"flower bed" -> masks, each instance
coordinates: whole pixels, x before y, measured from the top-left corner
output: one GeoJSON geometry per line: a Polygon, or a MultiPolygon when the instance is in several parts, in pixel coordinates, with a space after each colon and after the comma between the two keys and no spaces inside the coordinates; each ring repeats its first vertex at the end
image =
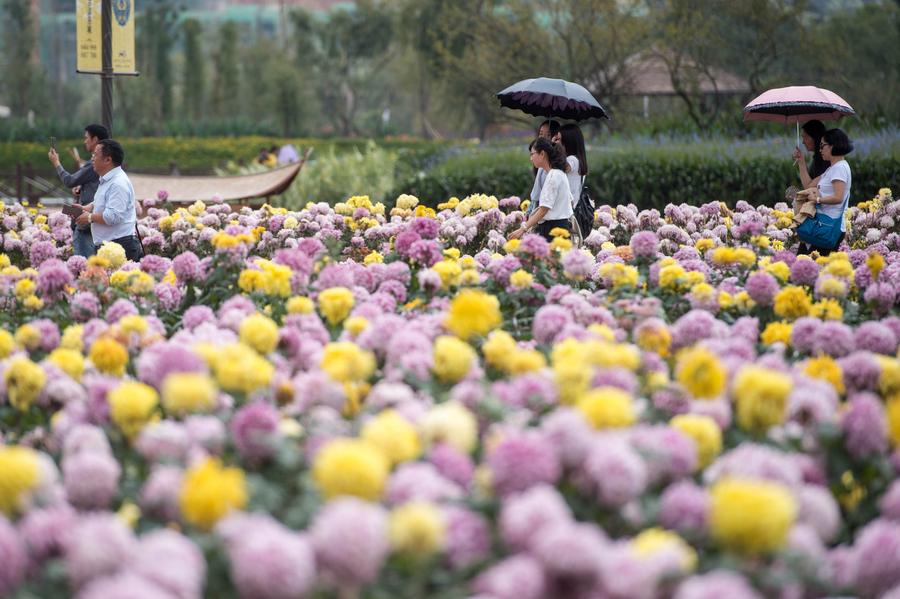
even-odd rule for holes
{"type": "Polygon", "coordinates": [[[361,196],[337,205],[311,204],[296,213],[268,207],[255,211],[199,203],[173,212],[151,206],[140,224],[148,256],[135,265],[113,244],[88,261],[71,255],[68,218],[3,205],[0,297],[0,597],[286,597],[642,597],[900,596],[900,428],[899,203],[884,189],[878,197],[849,211],[846,246],[827,257],[797,256],[787,207],[667,206],[664,211],[602,206],[583,250],[564,237],[504,240],[523,219],[518,199],[477,195],[427,208],[402,195],[391,212],[361,196]]]}

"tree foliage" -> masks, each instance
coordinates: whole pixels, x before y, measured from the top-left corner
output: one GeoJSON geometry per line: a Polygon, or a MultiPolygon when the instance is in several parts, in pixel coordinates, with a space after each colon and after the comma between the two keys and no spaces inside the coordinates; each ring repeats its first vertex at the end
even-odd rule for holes
{"type": "MultiPolygon", "coordinates": [[[[436,0],[359,0],[323,13],[297,9],[275,27],[287,36],[273,41],[270,29],[255,23],[200,21],[182,11],[192,3],[158,0],[139,4],[136,17],[138,69],[141,77],[116,79],[116,123],[131,134],[192,133],[244,133],[367,136],[406,132],[426,138],[467,135],[485,137],[515,122],[533,122],[523,113],[500,109],[495,92],[520,79],[538,76],[560,77],[584,84],[613,115],[612,127],[619,131],[722,131],[742,135],[754,130],[741,123],[740,106],[763,90],[784,85],[813,84],[835,90],[854,105],[863,124],[879,126],[900,124],[900,0],[436,0]],[[647,119],[636,107],[629,73],[636,57],[649,53],[661,58],[674,94],[647,119]],[[747,92],[739,95],[703,91],[725,71],[747,82],[747,92]]],[[[22,121],[31,109],[39,119],[98,120],[100,95],[86,77],[74,77],[75,82],[47,85],[29,0],[0,0],[3,18],[0,99],[22,121]]]]}

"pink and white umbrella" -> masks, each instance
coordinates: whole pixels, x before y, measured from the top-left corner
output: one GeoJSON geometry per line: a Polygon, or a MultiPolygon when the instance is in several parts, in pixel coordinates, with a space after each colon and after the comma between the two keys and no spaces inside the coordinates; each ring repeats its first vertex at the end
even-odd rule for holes
{"type": "Polygon", "coordinates": [[[823,120],[835,120],[845,116],[855,115],[854,109],[840,96],[829,90],[812,86],[792,86],[768,90],[751,101],[743,109],[744,121],[754,120],[797,124],[798,146],[799,144],[799,123],[814,119],[823,120]]]}

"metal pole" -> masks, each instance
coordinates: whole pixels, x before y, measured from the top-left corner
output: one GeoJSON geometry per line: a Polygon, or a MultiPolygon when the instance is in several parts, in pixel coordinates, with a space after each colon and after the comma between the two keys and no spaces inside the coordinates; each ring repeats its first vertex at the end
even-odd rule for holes
{"type": "Polygon", "coordinates": [[[113,78],[112,55],[112,0],[101,0],[102,4],[101,16],[102,26],[102,52],[101,93],[102,123],[112,138],[113,126],[113,78]]]}

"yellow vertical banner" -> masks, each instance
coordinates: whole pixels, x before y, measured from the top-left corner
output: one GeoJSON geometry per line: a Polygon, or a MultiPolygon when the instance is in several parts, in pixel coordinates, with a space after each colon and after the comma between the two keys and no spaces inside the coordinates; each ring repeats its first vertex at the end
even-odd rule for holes
{"type": "Polygon", "coordinates": [[[102,1],[111,2],[112,10],[111,30],[112,36],[112,61],[113,73],[117,75],[136,75],[135,48],[135,13],[134,0],[76,0],[76,21],[77,71],[84,73],[100,73],[102,69],[102,1]]]}
{"type": "Polygon", "coordinates": [[[101,55],[102,47],[101,0],[76,0],[76,24],[77,72],[100,72],[102,68],[101,55]]]}
{"type": "Polygon", "coordinates": [[[114,74],[129,75],[136,75],[135,52],[135,29],[134,25],[135,11],[134,0],[103,0],[112,2],[112,46],[113,50],[112,65],[114,74]]]}

